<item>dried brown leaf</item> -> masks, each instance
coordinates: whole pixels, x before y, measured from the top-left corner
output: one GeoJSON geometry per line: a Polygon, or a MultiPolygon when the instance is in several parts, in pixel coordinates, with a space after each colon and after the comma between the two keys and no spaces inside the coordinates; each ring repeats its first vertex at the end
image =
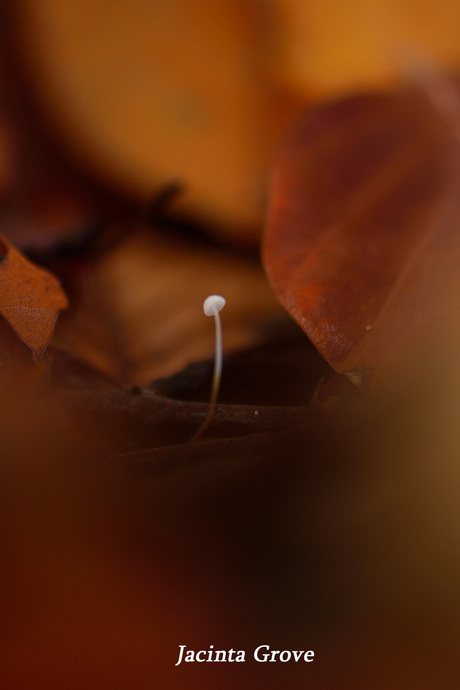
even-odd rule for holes
{"type": "Polygon", "coordinates": [[[223,294],[228,302],[222,317],[224,346],[226,352],[258,343],[265,335],[263,322],[283,316],[261,269],[256,261],[220,250],[199,242],[160,234],[136,232],[110,253],[75,274],[69,287],[72,297],[72,306],[59,323],[54,344],[118,381],[142,385],[180,370],[191,362],[214,356],[214,325],[203,313],[202,302],[210,294],[223,294]]]}
{"type": "Polygon", "coordinates": [[[397,358],[435,334],[442,324],[456,316],[460,286],[460,234],[458,230],[460,178],[460,150],[458,134],[460,103],[455,84],[442,78],[419,90],[407,88],[390,93],[360,94],[321,105],[304,117],[285,140],[276,162],[264,250],[265,263],[272,283],[283,305],[309,336],[320,352],[340,372],[347,372],[357,380],[393,357],[397,358]]]}
{"type": "Polygon", "coordinates": [[[41,358],[52,336],[58,313],[67,306],[67,299],[57,279],[48,272],[31,263],[4,238],[0,235],[0,285],[1,289],[0,312],[17,334],[32,350],[37,359],[41,358]]]}

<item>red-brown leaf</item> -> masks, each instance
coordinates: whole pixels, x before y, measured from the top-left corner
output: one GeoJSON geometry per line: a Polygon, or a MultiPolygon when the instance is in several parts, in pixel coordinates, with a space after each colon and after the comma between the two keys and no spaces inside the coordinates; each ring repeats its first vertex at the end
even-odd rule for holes
{"type": "Polygon", "coordinates": [[[44,352],[51,338],[58,313],[67,306],[67,299],[57,279],[46,271],[31,263],[4,238],[0,235],[0,313],[9,323],[16,333],[33,351],[36,359],[40,359],[44,352]]]}
{"type": "Polygon", "coordinates": [[[453,82],[430,83],[426,92],[408,88],[386,94],[360,94],[322,105],[302,118],[283,143],[276,161],[264,248],[264,260],[270,280],[282,304],[304,330],[331,365],[357,379],[382,364],[390,352],[401,351],[435,332],[438,324],[456,313],[460,291],[460,233],[459,229],[460,161],[460,139],[457,127],[460,122],[460,100],[453,82]]]}

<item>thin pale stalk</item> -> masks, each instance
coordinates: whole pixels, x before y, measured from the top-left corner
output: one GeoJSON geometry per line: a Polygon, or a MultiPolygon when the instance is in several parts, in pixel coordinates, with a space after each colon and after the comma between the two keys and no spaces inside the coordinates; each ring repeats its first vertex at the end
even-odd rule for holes
{"type": "Polygon", "coordinates": [[[214,312],[216,337],[215,338],[215,350],[214,369],[211,396],[208,411],[206,417],[196,433],[194,435],[191,440],[194,441],[200,437],[208,427],[213,417],[217,401],[220,385],[222,369],[222,330],[220,316],[219,312],[214,312]]]}

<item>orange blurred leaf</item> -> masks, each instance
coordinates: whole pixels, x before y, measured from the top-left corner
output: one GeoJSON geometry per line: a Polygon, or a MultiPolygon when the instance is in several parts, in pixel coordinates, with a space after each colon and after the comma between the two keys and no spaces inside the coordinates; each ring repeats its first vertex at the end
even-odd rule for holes
{"type": "Polygon", "coordinates": [[[31,263],[4,238],[0,235],[0,285],[1,289],[0,310],[1,315],[7,320],[16,333],[32,350],[36,359],[40,359],[44,352],[51,338],[58,313],[67,306],[67,299],[57,279],[46,271],[31,263]]]}
{"type": "Polygon", "coordinates": [[[36,103],[38,112],[46,114],[46,123],[73,159],[133,198],[144,201],[170,180],[182,182],[187,192],[177,200],[177,211],[195,216],[227,238],[247,244],[259,243],[264,196],[264,176],[274,142],[296,106],[278,85],[269,68],[274,23],[270,13],[257,3],[244,3],[227,0],[212,4],[207,0],[170,0],[165,3],[136,3],[120,0],[115,9],[111,3],[82,0],[44,0],[38,3],[23,0],[8,4],[8,35],[17,64],[22,66],[25,93],[36,103]]]}
{"type": "Polygon", "coordinates": [[[460,235],[458,231],[460,176],[460,146],[457,127],[460,109],[455,83],[431,76],[419,91],[408,88],[386,94],[363,94],[324,104],[304,116],[282,145],[275,167],[264,252],[265,262],[272,284],[285,308],[301,326],[323,356],[338,372],[347,372],[353,380],[381,366],[390,357],[401,357],[455,316],[460,290],[460,235]]]}

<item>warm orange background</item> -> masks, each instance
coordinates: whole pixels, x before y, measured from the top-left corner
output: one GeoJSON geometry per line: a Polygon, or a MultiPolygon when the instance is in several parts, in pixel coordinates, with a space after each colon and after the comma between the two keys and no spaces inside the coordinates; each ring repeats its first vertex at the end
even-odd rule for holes
{"type": "Polygon", "coordinates": [[[146,2],[94,0],[21,0],[14,5],[17,11],[16,38],[23,52],[33,90],[54,127],[73,155],[126,191],[138,197],[148,197],[157,186],[179,178],[188,189],[179,206],[216,226],[217,231],[240,241],[258,240],[264,209],[266,173],[279,134],[300,106],[318,96],[385,82],[426,61],[441,65],[455,64],[459,54],[460,4],[454,0],[419,2],[412,0],[272,0],[169,0],[165,2],[146,2]]]}

